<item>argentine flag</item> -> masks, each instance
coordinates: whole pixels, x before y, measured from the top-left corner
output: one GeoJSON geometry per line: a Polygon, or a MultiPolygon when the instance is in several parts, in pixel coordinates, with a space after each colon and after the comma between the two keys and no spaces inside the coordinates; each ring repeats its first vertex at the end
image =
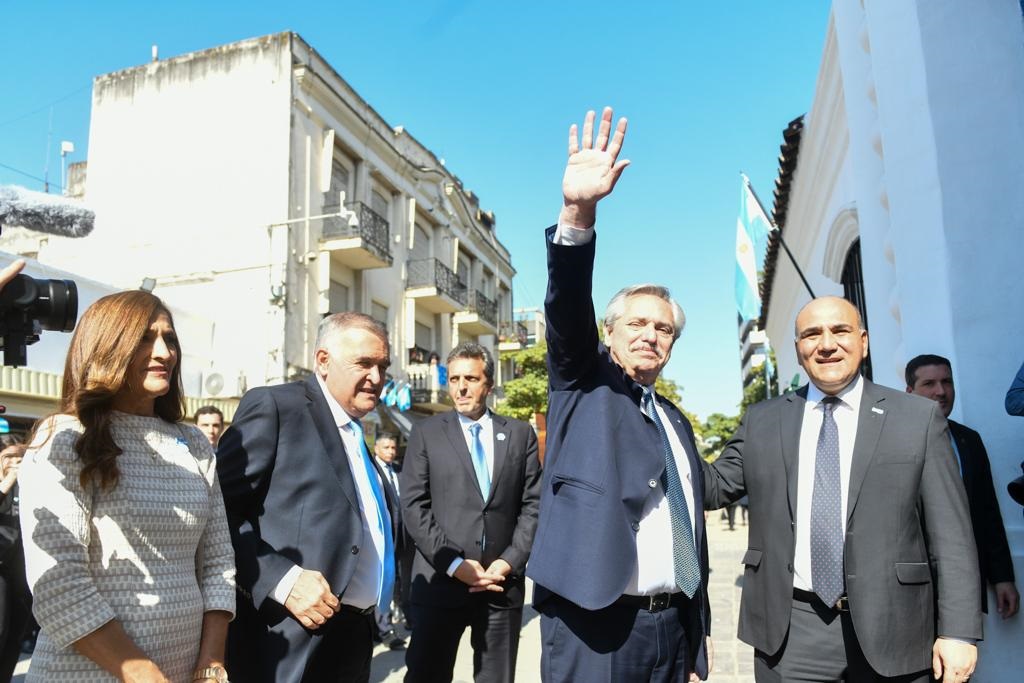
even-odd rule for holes
{"type": "Polygon", "coordinates": [[[744,321],[759,317],[761,312],[761,302],[757,274],[757,263],[763,259],[770,226],[758,201],[751,191],[748,178],[742,174],[741,199],[740,211],[737,221],[735,291],[738,313],[744,321]]]}

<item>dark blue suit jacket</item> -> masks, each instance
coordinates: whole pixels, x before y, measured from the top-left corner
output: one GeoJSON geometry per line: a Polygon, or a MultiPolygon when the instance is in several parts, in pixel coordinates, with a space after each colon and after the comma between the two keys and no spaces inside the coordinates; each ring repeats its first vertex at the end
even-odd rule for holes
{"type": "MultiPolygon", "coordinates": [[[[231,675],[242,680],[269,681],[300,680],[311,649],[303,643],[314,634],[303,629],[284,607],[269,596],[292,565],[321,572],[334,593],[342,596],[354,572],[364,538],[359,500],[339,431],[315,375],[303,381],[253,389],[243,397],[230,428],[226,430],[218,446],[217,466],[236,557],[238,601],[237,615],[229,631],[229,660],[237,645],[245,655],[236,657],[231,675]],[[251,666],[253,670],[241,673],[237,667],[251,666]]],[[[391,485],[383,486],[393,521],[399,514],[391,485]]]]}
{"type": "MultiPolygon", "coordinates": [[[[554,227],[547,230],[549,284],[545,303],[550,387],[546,446],[539,523],[526,573],[536,582],[535,601],[539,606],[552,592],[590,611],[607,607],[624,592],[636,564],[636,535],[645,501],[654,492],[650,482],[659,480],[665,466],[661,438],[656,427],[640,410],[641,389],[612,359],[599,338],[591,296],[596,237],[586,246],[562,246],[551,243],[554,227]]],[[[708,558],[703,516],[703,481],[692,429],[687,419],[670,401],[657,397],[688,456],[693,480],[696,517],[695,536],[702,572],[700,628],[687,631],[697,672],[705,675],[704,635],[709,633],[710,617],[707,596],[708,558]]]]}

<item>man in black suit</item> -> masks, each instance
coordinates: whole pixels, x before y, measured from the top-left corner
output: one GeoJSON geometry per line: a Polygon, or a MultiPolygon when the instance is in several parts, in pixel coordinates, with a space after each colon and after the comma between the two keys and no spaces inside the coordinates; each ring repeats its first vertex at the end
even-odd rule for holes
{"type": "MultiPolygon", "coordinates": [[[[576,124],[570,128],[568,161],[563,180],[563,205],[557,225],[546,230],[549,278],[545,303],[550,387],[546,454],[538,530],[527,572],[536,583],[534,604],[541,613],[542,679],[547,682],[604,681],[676,682],[708,677],[705,637],[710,627],[707,550],[702,509],[703,488],[691,425],[672,403],[657,395],[653,387],[684,327],[684,313],[665,287],[650,284],[627,287],[613,297],[604,314],[604,343],[600,340],[592,299],[597,203],[610,193],[629,161],[617,160],[626,132],[626,120],[621,118],[612,132],[613,110],[605,107],[595,134],[595,112],[587,112],[580,139],[576,124]]],[[[649,242],[636,244],[639,256],[631,261],[643,273],[644,255],[655,246],[649,242]]]]}
{"type": "Polygon", "coordinates": [[[711,510],[749,494],[750,516],[738,637],[754,647],[756,681],[927,681],[933,675],[947,683],[964,682],[973,672],[977,655],[975,642],[982,634],[977,558],[963,484],[957,471],[945,420],[934,402],[876,385],[860,376],[860,367],[868,352],[868,336],[856,307],[842,298],[824,297],[810,301],[796,316],[795,352],[811,383],[800,390],[750,407],[719,458],[705,468],[706,499],[711,510]]]}
{"type": "Polygon", "coordinates": [[[400,478],[404,522],[418,549],[413,563],[411,597],[413,628],[407,658],[406,683],[451,681],[459,642],[466,627],[470,627],[474,656],[474,677],[477,682],[510,682],[514,676],[524,597],[524,571],[536,527],[540,481],[537,439],[529,424],[490,412],[485,401],[493,389],[494,363],[488,349],[469,341],[454,348],[447,358],[448,389],[456,411],[439,414],[416,425],[411,432],[400,478]]]}
{"type": "Polygon", "coordinates": [[[236,617],[229,629],[226,664],[232,680],[261,683],[320,683],[324,681],[366,682],[369,677],[375,609],[390,601],[394,576],[394,539],[392,522],[398,511],[390,488],[366,447],[359,420],[376,407],[391,356],[385,328],[369,317],[359,313],[338,313],[323,318],[316,341],[314,374],[306,380],[251,390],[243,397],[231,427],[221,437],[217,465],[236,556],[238,596],[236,617]]]}
{"type": "Polygon", "coordinates": [[[950,362],[947,358],[932,354],[925,354],[914,357],[905,367],[906,391],[937,401],[941,412],[947,418],[953,445],[965,486],[977,548],[981,582],[982,611],[987,612],[987,589],[990,584],[995,594],[998,613],[1006,620],[1018,612],[1020,598],[1016,586],[1012,559],[995,491],[987,452],[979,433],[949,418],[955,399],[955,390],[950,362]]]}

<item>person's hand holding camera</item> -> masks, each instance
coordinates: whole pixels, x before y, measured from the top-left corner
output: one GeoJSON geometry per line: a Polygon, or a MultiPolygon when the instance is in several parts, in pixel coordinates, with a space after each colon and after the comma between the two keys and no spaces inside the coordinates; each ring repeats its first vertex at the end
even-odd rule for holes
{"type": "Polygon", "coordinates": [[[26,262],[22,259],[17,259],[6,267],[0,270],[0,290],[15,277],[22,272],[26,264],[26,262]]]}

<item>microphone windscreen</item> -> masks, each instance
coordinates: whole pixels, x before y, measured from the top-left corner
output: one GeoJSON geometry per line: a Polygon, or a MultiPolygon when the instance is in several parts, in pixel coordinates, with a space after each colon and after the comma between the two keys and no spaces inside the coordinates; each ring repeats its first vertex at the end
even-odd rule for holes
{"type": "Polygon", "coordinates": [[[32,191],[16,186],[0,186],[0,225],[18,226],[37,231],[60,236],[76,238],[88,235],[93,230],[95,217],[94,212],[65,197],[32,191]]]}

